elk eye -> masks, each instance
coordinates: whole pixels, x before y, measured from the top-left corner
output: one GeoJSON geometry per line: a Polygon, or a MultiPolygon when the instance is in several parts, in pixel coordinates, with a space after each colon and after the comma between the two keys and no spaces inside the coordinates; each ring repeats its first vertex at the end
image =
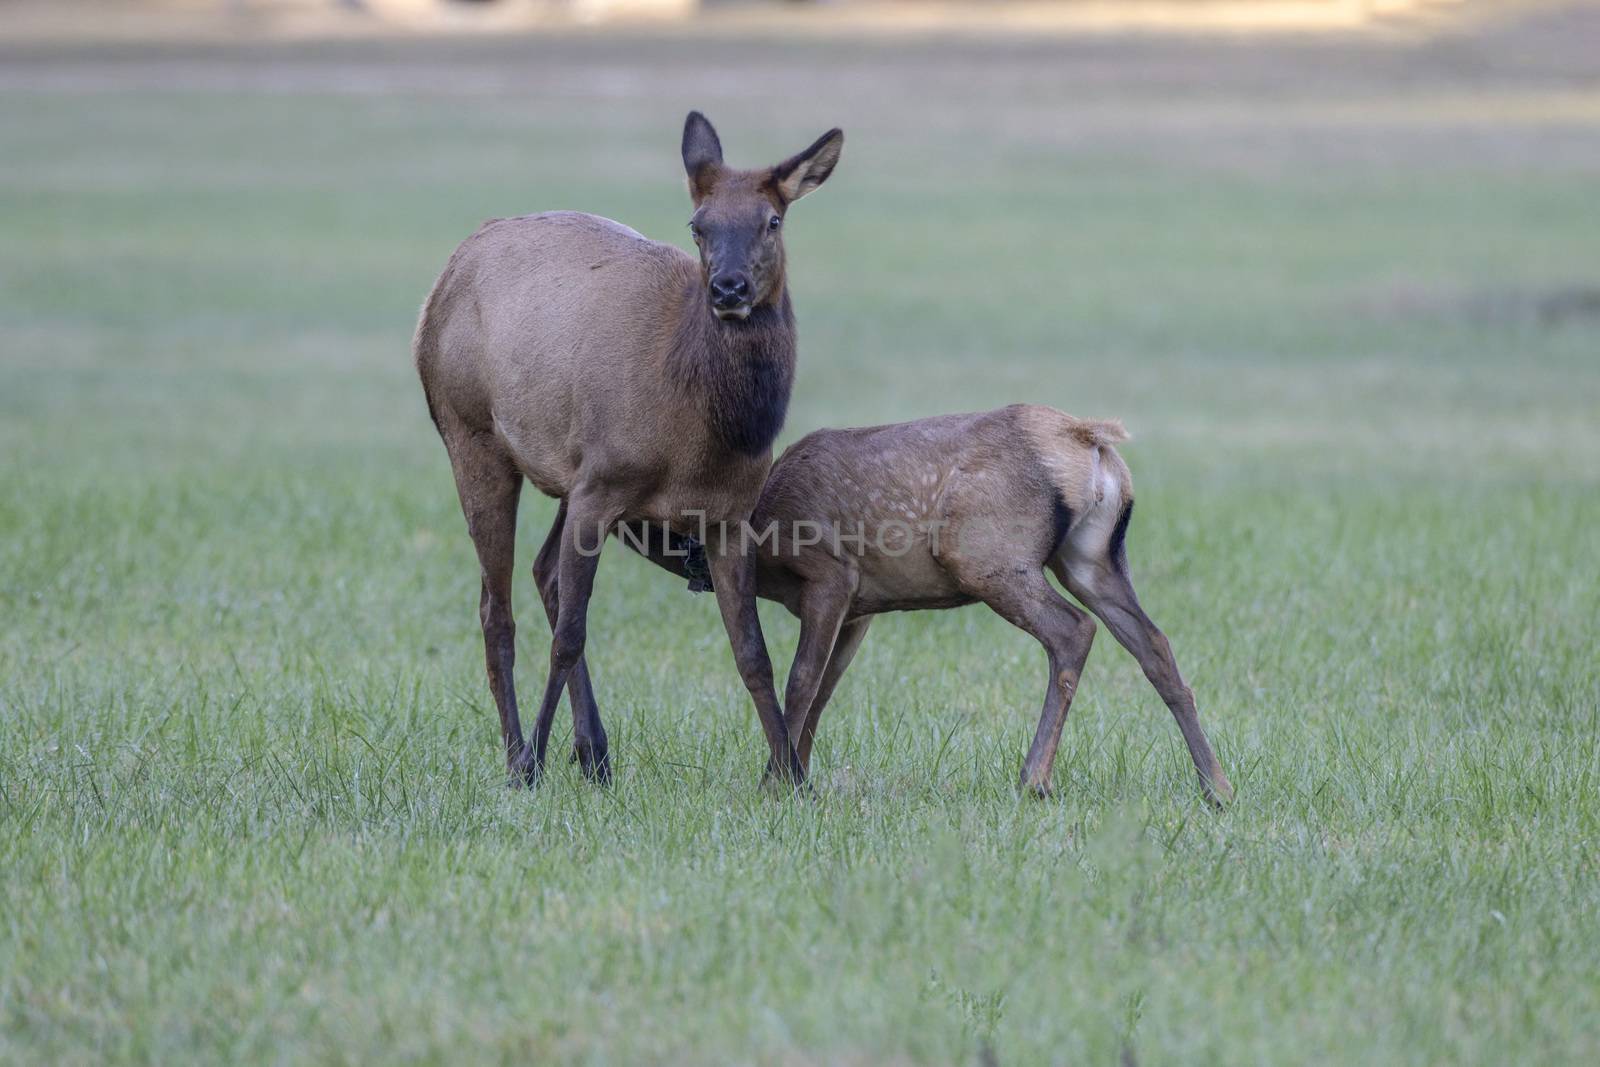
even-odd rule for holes
{"type": "Polygon", "coordinates": [[[702,231],[695,222],[691,221],[689,227],[692,239],[699,241],[702,237],[702,231]]]}
{"type": "Polygon", "coordinates": [[[770,230],[776,231],[780,226],[782,221],[780,216],[775,214],[770,217],[768,224],[770,230]]]}

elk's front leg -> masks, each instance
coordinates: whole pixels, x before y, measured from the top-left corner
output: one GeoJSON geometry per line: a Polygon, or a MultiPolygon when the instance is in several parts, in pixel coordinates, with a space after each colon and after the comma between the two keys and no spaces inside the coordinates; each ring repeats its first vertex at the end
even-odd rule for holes
{"type": "MultiPolygon", "coordinates": [[[[800,633],[795,658],[790,668],[784,699],[784,715],[791,742],[795,745],[802,768],[808,769],[809,744],[803,732],[812,721],[811,708],[817,700],[850,603],[854,582],[849,574],[838,574],[808,582],[800,599],[800,633]]],[[[769,761],[767,773],[771,777],[779,768],[769,761]]]]}
{"type": "Polygon", "coordinates": [[[822,714],[840,680],[849,667],[871,623],[871,616],[863,616],[844,623],[840,628],[819,688],[811,701],[804,724],[796,730],[791,721],[791,735],[802,764],[808,775],[811,752],[822,714]]]}
{"type": "Polygon", "coordinates": [[[797,785],[804,781],[804,770],[793,748],[783,715],[776,696],[771,665],[760,624],[755,595],[755,563],[753,557],[726,545],[709,557],[717,601],[741,676],[756,705],[757,713],[769,745],[769,766],[782,769],[781,778],[797,785]]]}

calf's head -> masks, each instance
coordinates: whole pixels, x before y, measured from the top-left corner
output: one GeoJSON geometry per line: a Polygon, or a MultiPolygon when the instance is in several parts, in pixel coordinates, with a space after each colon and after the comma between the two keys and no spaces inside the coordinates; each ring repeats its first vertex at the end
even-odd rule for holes
{"type": "Polygon", "coordinates": [[[709,306],[720,320],[743,320],[756,308],[778,300],[784,286],[783,224],[788,206],[822,184],[831,173],[842,151],[843,133],[836,127],[803,151],[774,166],[750,171],[725,166],[719,139],[710,122],[699,112],[688,114],[681,148],[694,210],[689,226],[700,255],[709,306]]]}

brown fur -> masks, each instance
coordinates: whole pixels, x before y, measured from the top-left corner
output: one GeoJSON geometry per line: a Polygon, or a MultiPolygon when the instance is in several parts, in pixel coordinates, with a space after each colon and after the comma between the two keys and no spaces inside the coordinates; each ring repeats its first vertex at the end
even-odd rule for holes
{"type": "Polygon", "coordinates": [[[937,417],[894,425],[815,432],[801,439],[778,458],[755,510],[752,525],[758,533],[774,522],[781,536],[758,547],[758,595],[782,603],[801,620],[800,640],[785,697],[787,722],[803,763],[807,764],[820,716],[876,614],[888,611],[945,608],[981,602],[1040,641],[1048,654],[1050,679],[1036,737],[1021,771],[1024,789],[1046,793],[1063,725],[1097,627],[1091,617],[1060,594],[1044,575],[1048,569],[1134,655],[1178,722],[1208,796],[1222,803],[1233,791],[1201,728],[1192,693],[1181,677],[1166,638],[1139,606],[1120,548],[1133,498],[1130,472],[1113,445],[1128,438],[1119,421],[1081,420],[1039,405],[1016,405],[995,411],[937,417]],[[868,530],[866,544],[803,544],[790,531],[803,522],[868,530]],[[870,533],[898,523],[920,532],[882,547],[870,533]]]}
{"type": "MultiPolygon", "coordinates": [[[[609,220],[570,211],[489,221],[455,251],[424,304],[413,351],[431,413],[446,447],[482,573],[480,608],[490,685],[499,711],[509,767],[517,778],[531,782],[542,769],[549,728],[563,685],[571,677],[578,751],[591,775],[608,775],[607,747],[582,656],[596,556],[588,554],[618,522],[646,519],[682,527],[691,513],[734,524],[750,515],[771,465],[771,443],[782,426],[795,365],[794,319],[784,279],[781,233],[769,224],[790,202],[775,195],[786,172],[820,185],[838,157],[838,130],[780,167],[748,172],[725,167],[714,129],[696,112],[685,124],[683,157],[695,199],[701,261],[609,220]],[[522,479],[564,502],[534,570],[554,633],[550,671],[531,744],[523,743],[512,678],[515,628],[510,602],[517,500],[522,479]],[[742,318],[713,307],[707,292],[716,270],[755,282],[742,318]]],[[[711,565],[736,660],[767,734],[773,767],[798,778],[801,772],[778,707],[755,608],[752,564],[714,544],[711,565]]]]}

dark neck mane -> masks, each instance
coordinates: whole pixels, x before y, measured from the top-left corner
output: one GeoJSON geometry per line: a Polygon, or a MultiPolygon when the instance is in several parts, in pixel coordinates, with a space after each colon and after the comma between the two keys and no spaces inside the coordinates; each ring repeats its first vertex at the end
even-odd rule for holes
{"type": "Polygon", "coordinates": [[[784,422],[792,386],[796,354],[794,317],[786,287],[775,302],[759,305],[743,321],[722,321],[710,311],[703,288],[697,284],[688,292],[668,365],[679,386],[698,400],[715,437],[729,449],[746,456],[756,456],[770,449],[784,422]]]}

